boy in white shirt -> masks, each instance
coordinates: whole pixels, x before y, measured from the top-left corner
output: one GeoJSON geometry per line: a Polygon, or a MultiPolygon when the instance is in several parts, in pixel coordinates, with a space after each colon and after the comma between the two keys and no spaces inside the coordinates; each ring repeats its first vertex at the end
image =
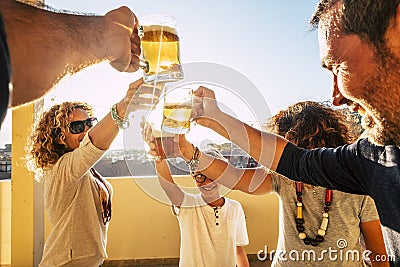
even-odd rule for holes
{"type": "MultiPolygon", "coordinates": [[[[249,244],[244,213],[240,203],[234,200],[220,196],[219,189],[220,185],[214,182],[208,177],[198,172],[191,173],[201,194],[190,194],[184,191],[174,182],[166,159],[156,161],[156,167],[160,183],[163,189],[172,202],[174,214],[179,221],[181,238],[180,255],[180,259],[179,266],[183,267],[188,266],[200,266],[249,267],[249,263],[247,257],[244,247],[249,244]]],[[[215,150],[207,152],[213,156],[223,157],[218,151],[215,150]]]]}

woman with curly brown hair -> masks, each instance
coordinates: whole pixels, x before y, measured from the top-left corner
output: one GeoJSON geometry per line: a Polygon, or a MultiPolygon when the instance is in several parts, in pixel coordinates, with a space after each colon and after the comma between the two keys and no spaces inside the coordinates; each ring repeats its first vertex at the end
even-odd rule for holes
{"type": "MultiPolygon", "coordinates": [[[[279,195],[280,203],[280,224],[277,251],[303,251],[311,247],[318,257],[330,248],[338,250],[353,251],[359,255],[364,255],[360,243],[360,237],[365,240],[366,248],[374,254],[382,255],[386,254],[378,216],[374,201],[368,196],[350,194],[321,187],[293,181],[274,172],[270,172],[271,190],[279,195]]],[[[311,101],[306,101],[294,104],[274,115],[267,126],[275,133],[302,148],[311,149],[322,147],[329,147],[334,148],[346,144],[352,143],[361,134],[361,126],[357,123],[358,118],[346,110],[335,110],[326,105],[311,101]],[[347,122],[352,120],[352,124],[347,122]]],[[[326,256],[319,261],[311,258],[307,261],[302,261],[302,266],[313,266],[325,264],[329,266],[364,266],[363,257],[356,259],[348,259],[344,258],[333,261],[326,256]]],[[[273,260],[273,266],[297,266],[298,262],[288,257],[275,256],[273,260]]],[[[388,266],[387,262],[373,262],[372,266],[388,266]]]]}
{"type": "Polygon", "coordinates": [[[126,118],[129,113],[142,108],[144,103],[149,100],[137,97],[135,93],[144,81],[140,79],[131,84],[124,98],[112,107],[111,112],[96,124],[97,120],[93,115],[92,107],[87,104],[79,102],[66,102],[55,105],[41,115],[30,141],[31,168],[41,173],[44,184],[44,196],[46,209],[53,228],[45,243],[43,255],[40,266],[100,266],[106,257],[107,224],[111,217],[111,202],[112,190],[111,185],[94,170],[93,166],[102,156],[115,138],[120,128],[126,128],[130,122],[126,118]]]}
{"type": "MultiPolygon", "coordinates": [[[[194,153],[198,150],[181,135],[178,150],[191,167],[210,177],[215,178],[215,182],[222,184],[230,188],[257,195],[275,192],[280,197],[280,221],[278,245],[273,258],[272,266],[365,266],[367,257],[373,258],[377,255],[386,255],[378,214],[373,200],[368,196],[350,194],[292,181],[287,178],[265,168],[241,169],[236,168],[216,158],[213,158],[202,152],[194,153]],[[361,233],[364,238],[367,252],[363,252],[360,242],[361,233]],[[338,254],[345,253],[344,257],[338,254]]],[[[273,117],[268,125],[276,133],[303,148],[311,149],[323,146],[332,148],[350,143],[356,138],[353,132],[359,134],[361,128],[356,124],[352,125],[346,122],[346,116],[343,112],[315,102],[308,101],[297,103],[280,112],[273,117]]],[[[387,262],[372,261],[372,266],[388,266],[387,262]]],[[[154,156],[156,151],[150,151],[154,156]]],[[[153,143],[149,147],[156,147],[153,143]]]]}

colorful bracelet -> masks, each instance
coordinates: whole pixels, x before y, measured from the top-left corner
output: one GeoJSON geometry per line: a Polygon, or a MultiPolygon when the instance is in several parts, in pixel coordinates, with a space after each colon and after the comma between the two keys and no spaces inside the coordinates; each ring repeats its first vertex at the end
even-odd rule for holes
{"type": "Polygon", "coordinates": [[[111,109],[111,116],[116,125],[118,125],[119,129],[123,129],[122,130],[129,128],[130,124],[128,119],[121,118],[118,114],[117,111],[117,104],[114,104],[111,109]]]}
{"type": "Polygon", "coordinates": [[[200,149],[199,151],[198,147],[195,147],[192,145],[194,148],[194,152],[192,158],[188,161],[185,163],[188,165],[190,172],[194,172],[196,170],[199,163],[200,149]]]}

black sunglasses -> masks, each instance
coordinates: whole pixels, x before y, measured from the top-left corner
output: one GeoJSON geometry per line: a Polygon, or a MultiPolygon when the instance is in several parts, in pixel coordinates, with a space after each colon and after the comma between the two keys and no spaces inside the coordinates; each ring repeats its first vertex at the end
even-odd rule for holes
{"type": "Polygon", "coordinates": [[[205,182],[207,178],[207,176],[201,173],[196,174],[193,172],[192,171],[191,176],[197,181],[195,182],[201,183],[205,182]]]}
{"type": "Polygon", "coordinates": [[[97,122],[97,118],[93,117],[85,120],[79,121],[74,121],[69,124],[69,129],[72,134],[79,134],[85,131],[85,126],[87,126],[90,128],[94,126],[95,122],[97,122]]]}

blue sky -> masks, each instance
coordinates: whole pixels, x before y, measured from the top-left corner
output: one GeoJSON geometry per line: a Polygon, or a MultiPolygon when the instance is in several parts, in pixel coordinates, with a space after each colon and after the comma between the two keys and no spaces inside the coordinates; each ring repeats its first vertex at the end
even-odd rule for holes
{"type": "MultiPolygon", "coordinates": [[[[309,31],[308,21],[318,1],[283,1],[258,0],[254,1],[204,0],[168,0],[137,1],[129,0],[108,1],[102,0],[67,1],[63,0],[47,0],[46,4],[61,9],[93,13],[101,15],[113,8],[125,5],[131,8],[139,18],[151,14],[171,14],[177,19],[178,31],[181,42],[181,63],[202,62],[209,62],[221,64],[234,69],[251,80],[262,94],[272,113],[301,100],[330,100],[330,74],[320,67],[318,44],[316,31],[309,31]]],[[[47,98],[68,99],[68,96],[58,96],[68,92],[71,97],[81,96],[80,100],[89,101],[107,109],[122,96],[128,84],[141,76],[141,72],[127,74],[115,71],[105,63],[86,70],[73,77],[65,79],[47,98]],[[87,90],[90,97],[84,97],[81,90],[87,90]]],[[[0,134],[0,145],[10,142],[10,126],[6,122],[0,134]]]]}

